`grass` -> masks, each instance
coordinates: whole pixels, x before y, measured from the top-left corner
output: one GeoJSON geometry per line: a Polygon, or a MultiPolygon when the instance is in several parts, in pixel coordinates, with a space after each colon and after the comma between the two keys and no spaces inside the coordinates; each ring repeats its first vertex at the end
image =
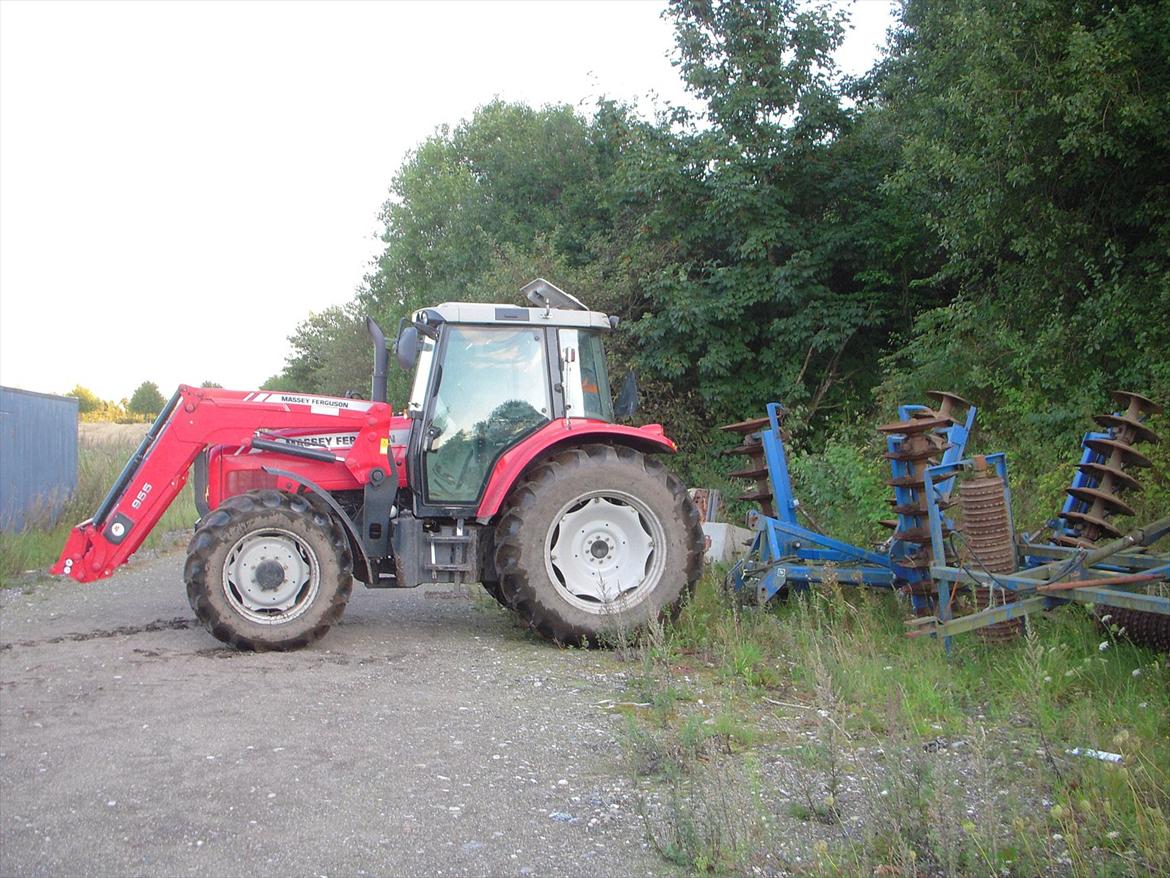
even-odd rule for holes
{"type": "Polygon", "coordinates": [[[630,712],[626,765],[643,790],[648,836],[668,860],[697,873],[750,873],[755,869],[815,875],[1093,875],[1170,874],[1170,667],[1166,659],[1098,628],[1085,610],[1071,606],[1040,617],[1016,642],[989,646],[971,634],[957,638],[949,660],[937,641],[906,639],[902,621],[909,613],[897,596],[827,584],[823,589],[761,608],[736,606],[722,594],[718,575],[710,574],[674,623],[649,634],[626,660],[639,666],[631,681],[632,700],[651,706],[630,712]],[[1119,766],[1067,752],[1076,747],[1122,754],[1119,766]]]}
{"type": "MultiPolygon", "coordinates": [[[[0,533],[0,586],[8,586],[28,570],[46,572],[51,564],[56,561],[70,531],[78,522],[91,517],[136,447],[134,443],[117,443],[111,444],[82,442],[79,448],[77,487],[54,521],[43,514],[30,516],[30,521],[24,529],[15,533],[0,533]]],[[[198,518],[192,491],[186,487],[175,500],[143,544],[143,548],[153,548],[161,544],[172,531],[190,529],[198,518]]]]}

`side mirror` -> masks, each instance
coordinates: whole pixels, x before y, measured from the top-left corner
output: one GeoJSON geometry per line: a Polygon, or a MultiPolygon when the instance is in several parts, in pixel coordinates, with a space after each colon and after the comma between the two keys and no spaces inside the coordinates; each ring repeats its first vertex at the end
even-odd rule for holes
{"type": "Polygon", "coordinates": [[[418,360],[420,351],[419,332],[413,325],[408,325],[401,330],[395,344],[395,352],[398,365],[404,370],[409,371],[413,370],[418,360]]]}
{"type": "Polygon", "coordinates": [[[636,412],[639,404],[638,384],[635,372],[631,370],[623,378],[621,388],[614,406],[614,413],[616,418],[621,419],[631,418],[636,412]]]}

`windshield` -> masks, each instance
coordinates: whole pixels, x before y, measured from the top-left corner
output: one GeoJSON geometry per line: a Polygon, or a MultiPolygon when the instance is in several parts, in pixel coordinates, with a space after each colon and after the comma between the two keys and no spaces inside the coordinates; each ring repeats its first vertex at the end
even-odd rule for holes
{"type": "Polygon", "coordinates": [[[530,328],[460,326],[449,325],[444,328],[442,375],[432,406],[427,431],[430,442],[425,455],[426,495],[429,502],[472,503],[480,494],[484,482],[498,455],[550,420],[549,384],[543,331],[530,328]]]}

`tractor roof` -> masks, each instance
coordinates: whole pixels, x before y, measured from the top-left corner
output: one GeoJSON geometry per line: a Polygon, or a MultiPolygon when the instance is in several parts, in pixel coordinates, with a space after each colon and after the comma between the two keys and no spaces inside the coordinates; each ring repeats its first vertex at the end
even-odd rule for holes
{"type": "Polygon", "coordinates": [[[426,312],[438,313],[444,322],[464,324],[513,324],[581,328],[608,331],[614,328],[610,318],[604,313],[586,310],[537,307],[524,307],[502,304],[455,302],[449,302],[415,312],[414,320],[419,321],[426,312]]]}

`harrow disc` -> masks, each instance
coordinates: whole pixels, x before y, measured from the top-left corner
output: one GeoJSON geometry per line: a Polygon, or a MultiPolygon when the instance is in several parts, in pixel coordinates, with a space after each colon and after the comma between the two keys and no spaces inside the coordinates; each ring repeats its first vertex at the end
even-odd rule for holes
{"type": "Polygon", "coordinates": [[[1108,438],[1086,437],[1083,444],[1086,449],[1076,479],[1067,492],[1070,498],[1061,514],[1067,526],[1059,537],[1062,544],[1086,542],[1092,543],[1104,536],[1120,536],[1121,531],[1107,520],[1112,515],[1133,515],[1135,510],[1118,495],[1137,486],[1137,480],[1124,471],[1126,467],[1149,467],[1151,461],[1133,447],[1136,442],[1158,443],[1159,437],[1144,422],[1148,415],[1162,409],[1144,396],[1128,391],[1113,391],[1112,398],[1125,407],[1123,411],[1095,416],[1094,421],[1108,431],[1108,438]]]}
{"type": "Polygon", "coordinates": [[[1113,493],[1093,488],[1069,488],[1067,494],[1089,505],[1099,501],[1108,513],[1124,515],[1133,515],[1135,510],[1113,493]]]}
{"type": "Polygon", "coordinates": [[[772,490],[764,447],[759,434],[770,426],[770,418],[766,417],[750,419],[721,427],[724,431],[741,435],[743,440],[740,445],[722,452],[729,455],[744,455],[747,459],[744,467],[729,474],[733,478],[743,479],[753,486],[743,494],[738,495],[738,499],[758,505],[763,514],[770,517],[775,515],[772,490]]]}
{"type": "Polygon", "coordinates": [[[1141,491],[1141,485],[1138,480],[1119,468],[1097,463],[1085,463],[1079,465],[1080,471],[1099,482],[1111,477],[1117,487],[1135,491],[1141,491]]]}
{"type": "Polygon", "coordinates": [[[1084,441],[1084,446],[1096,452],[1108,461],[1110,466],[1116,466],[1120,465],[1147,468],[1152,467],[1152,462],[1144,455],[1134,449],[1127,443],[1105,439],[1088,439],[1084,441]],[[1115,463],[1112,459],[1114,455],[1118,456],[1115,463]]]}
{"type": "Polygon", "coordinates": [[[1097,424],[1119,432],[1127,431],[1133,436],[1132,441],[1143,441],[1155,444],[1159,441],[1157,434],[1136,419],[1124,416],[1110,415],[1097,415],[1093,418],[1097,424]]]}
{"type": "Polygon", "coordinates": [[[1126,407],[1126,414],[1131,417],[1142,414],[1159,414],[1163,412],[1163,406],[1144,396],[1135,392],[1120,390],[1114,390],[1109,394],[1114,401],[1126,407]]]}
{"type": "Polygon", "coordinates": [[[953,415],[956,406],[960,406],[966,409],[972,407],[971,403],[958,395],[945,391],[930,390],[926,392],[926,396],[939,404],[935,413],[936,417],[949,420],[953,424],[961,424],[960,420],[953,415]]]}
{"type": "MultiPolygon", "coordinates": [[[[1140,490],[1138,480],[1124,470],[1128,467],[1151,467],[1151,460],[1133,447],[1136,442],[1157,443],[1160,439],[1145,422],[1148,416],[1162,411],[1163,407],[1144,396],[1128,391],[1119,390],[1111,392],[1111,397],[1123,409],[1114,413],[1095,416],[1094,421],[1108,431],[1109,438],[1086,437],[1083,444],[1088,451],[1078,469],[1084,479],[1067,490],[1072,500],[1061,514],[1068,527],[1052,539],[1055,544],[1080,548],[1093,548],[1097,540],[1105,536],[1121,536],[1122,531],[1107,519],[1111,514],[1132,515],[1135,510],[1118,496],[1123,491],[1140,490]]],[[[1100,606],[1094,611],[1099,623],[1124,629],[1124,636],[1134,642],[1156,649],[1170,651],[1170,616],[1144,611],[1100,606]]]]}

